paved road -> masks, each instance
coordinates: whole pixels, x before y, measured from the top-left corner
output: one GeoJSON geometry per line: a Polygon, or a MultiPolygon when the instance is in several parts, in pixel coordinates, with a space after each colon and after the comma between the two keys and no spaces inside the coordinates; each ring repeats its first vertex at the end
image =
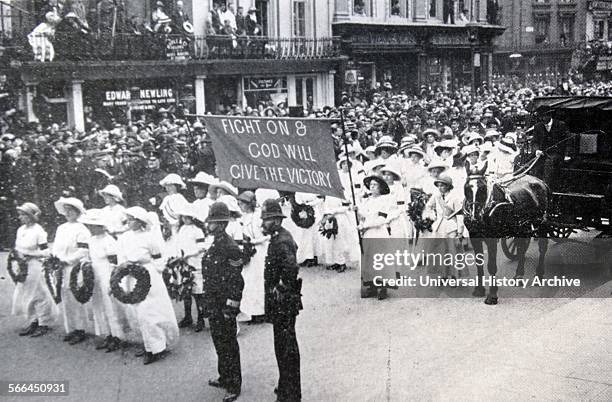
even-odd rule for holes
{"type": "MultiPolygon", "coordinates": [[[[359,298],[359,272],[354,270],[339,274],[317,267],[303,269],[305,310],[299,315],[297,329],[302,357],[303,396],[305,401],[506,400],[612,400],[612,348],[609,335],[612,324],[612,302],[607,298],[500,299],[498,307],[485,306],[480,299],[464,298],[408,299],[394,294],[386,301],[359,298]]],[[[61,342],[62,332],[58,327],[48,336],[40,338],[21,338],[16,335],[21,323],[8,315],[13,285],[5,274],[3,253],[0,271],[0,308],[0,380],[69,380],[71,396],[54,399],[65,401],[219,401],[223,393],[204,384],[216,375],[216,359],[208,330],[199,334],[182,330],[180,344],[161,362],[146,367],[133,355],[135,348],[109,354],[95,351],[92,340],[72,347],[61,342]]],[[[244,380],[241,401],[272,401],[277,372],[270,325],[242,326],[239,337],[244,380]]],[[[582,267],[574,266],[571,271],[587,279],[589,296],[608,296],[612,288],[606,268],[598,267],[582,257],[582,267]]],[[[550,248],[551,270],[559,270],[564,254],[575,255],[564,245],[550,248]]],[[[529,252],[528,274],[533,272],[534,247],[529,252]]],[[[500,256],[501,269],[511,271],[511,266],[500,256]]],[[[176,309],[180,319],[183,311],[178,305],[176,309]]]]}

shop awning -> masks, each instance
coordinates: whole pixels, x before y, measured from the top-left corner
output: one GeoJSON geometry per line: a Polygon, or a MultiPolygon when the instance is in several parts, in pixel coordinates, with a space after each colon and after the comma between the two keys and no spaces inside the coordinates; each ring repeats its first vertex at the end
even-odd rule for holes
{"type": "Polygon", "coordinates": [[[569,110],[586,109],[590,109],[604,111],[612,111],[612,97],[593,97],[575,96],[571,97],[563,96],[553,96],[551,97],[543,97],[535,98],[532,103],[531,110],[536,111],[540,109],[569,110]]]}

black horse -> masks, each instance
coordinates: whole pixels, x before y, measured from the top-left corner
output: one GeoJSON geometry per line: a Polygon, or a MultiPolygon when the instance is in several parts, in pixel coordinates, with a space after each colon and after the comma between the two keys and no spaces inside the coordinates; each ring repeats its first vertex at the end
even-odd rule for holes
{"type": "MultiPolygon", "coordinates": [[[[531,237],[538,237],[539,259],[535,275],[540,277],[544,276],[544,263],[548,245],[545,217],[551,195],[549,188],[542,180],[530,175],[521,175],[506,181],[488,185],[485,176],[487,164],[481,169],[472,170],[468,161],[466,167],[468,177],[464,188],[465,198],[463,210],[465,222],[475,253],[483,253],[485,243],[488,251],[487,268],[490,276],[497,275],[497,243],[500,238],[509,237],[516,237],[518,257],[518,264],[515,278],[522,278],[524,274],[525,256],[531,237]]],[[[482,298],[486,293],[482,280],[484,276],[484,264],[477,264],[478,276],[478,286],[474,289],[473,296],[482,298]]],[[[489,305],[497,304],[498,296],[498,286],[491,286],[484,302],[489,305]]]]}

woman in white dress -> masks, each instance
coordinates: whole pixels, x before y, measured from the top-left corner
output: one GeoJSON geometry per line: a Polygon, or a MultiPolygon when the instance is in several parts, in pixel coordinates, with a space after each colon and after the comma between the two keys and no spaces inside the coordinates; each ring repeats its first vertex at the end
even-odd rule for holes
{"type": "MultiPolygon", "coordinates": [[[[463,221],[463,217],[459,212],[463,207],[463,202],[456,194],[452,192],[453,186],[453,180],[448,174],[442,174],[434,181],[439,191],[428,202],[423,216],[433,219],[432,232],[431,238],[428,242],[428,252],[444,255],[448,253],[454,255],[457,253],[457,248],[463,238],[464,228],[463,221]]],[[[453,268],[446,266],[441,267],[433,267],[439,271],[435,272],[446,278],[459,276],[459,272],[453,268]]]]}
{"type": "Polygon", "coordinates": [[[353,262],[352,254],[351,250],[358,247],[358,238],[356,243],[353,229],[355,225],[351,223],[350,208],[350,203],[339,198],[330,196],[326,196],[323,205],[323,226],[333,217],[337,223],[337,235],[329,237],[321,236],[321,242],[324,258],[322,262],[328,270],[334,270],[338,272],[343,272],[347,269],[347,265],[353,262]]]}
{"type": "Polygon", "coordinates": [[[150,364],[160,359],[165,352],[177,342],[179,335],[179,330],[172,304],[162,277],[163,266],[161,256],[161,244],[152,227],[154,224],[149,213],[141,207],[126,208],[129,230],[120,236],[118,240],[119,247],[118,258],[118,263],[138,263],[143,265],[147,270],[150,276],[151,287],[144,301],[134,304],[144,344],[144,350],[136,355],[144,355],[144,364],[150,364]]]}
{"type": "Polygon", "coordinates": [[[69,287],[70,279],[70,274],[73,268],[88,256],[88,245],[90,233],[85,226],[77,221],[80,216],[86,212],[82,202],[75,198],[61,198],[54,203],[57,211],[66,218],[66,222],[58,227],[55,236],[51,254],[59,259],[64,265],[62,288],[62,301],[59,306],[63,318],[66,334],[64,341],[73,345],[86,340],[85,330],[88,322],[88,312],[86,306],[76,300],[69,287]]]}
{"type": "MultiPolygon", "coordinates": [[[[359,205],[358,212],[360,222],[359,229],[362,233],[362,238],[371,238],[386,239],[390,238],[388,227],[389,208],[390,200],[387,195],[391,192],[386,182],[380,176],[369,176],[364,179],[364,186],[370,191],[370,195],[359,205]]],[[[374,287],[371,284],[370,289],[375,289],[380,300],[384,299],[387,295],[387,289],[384,287],[374,287]]],[[[373,278],[368,276],[362,272],[362,279],[365,284],[370,284],[373,278]]]]}
{"type": "Polygon", "coordinates": [[[126,223],[127,217],[125,213],[125,207],[120,204],[124,202],[122,193],[118,187],[111,184],[99,191],[100,194],[103,198],[106,205],[102,210],[105,216],[104,219],[106,229],[110,235],[116,238],[122,233],[126,231],[127,229],[126,223]]]}
{"type": "Polygon", "coordinates": [[[176,234],[177,234],[179,225],[179,217],[177,213],[182,207],[189,203],[179,191],[179,189],[184,189],[186,185],[178,174],[173,173],[168,175],[160,181],[160,185],[164,188],[167,194],[162,201],[159,209],[161,210],[163,219],[163,226],[166,232],[166,241],[165,250],[162,250],[164,255],[171,256],[176,247],[174,243],[176,234]]]}
{"type": "Polygon", "coordinates": [[[387,196],[389,199],[389,212],[388,221],[391,238],[409,238],[412,236],[411,229],[407,212],[408,205],[407,198],[407,194],[404,188],[401,184],[401,174],[394,164],[389,164],[381,169],[382,176],[389,187],[391,193],[387,196]]]}
{"type": "Polygon", "coordinates": [[[122,340],[127,339],[119,318],[122,314],[121,307],[110,297],[110,282],[111,274],[117,263],[117,242],[108,232],[106,226],[106,219],[107,215],[104,210],[92,209],[81,215],[78,221],[86,226],[91,234],[88,244],[89,256],[94,274],[94,287],[91,302],[91,308],[93,313],[96,335],[103,340],[96,345],[97,350],[105,349],[109,352],[115,351],[121,347],[122,340]]]}
{"type": "Polygon", "coordinates": [[[244,280],[244,287],[241,304],[241,312],[249,316],[252,324],[265,322],[264,297],[265,296],[264,281],[264,272],[269,236],[262,235],[260,213],[256,211],[256,198],[254,193],[250,191],[246,191],[239,195],[238,199],[238,203],[242,211],[242,217],[243,231],[246,238],[248,236],[250,244],[254,247],[255,253],[244,267],[242,271],[242,275],[244,280]]]}
{"type": "Polygon", "coordinates": [[[47,234],[43,228],[37,223],[41,213],[39,208],[34,203],[25,203],[17,208],[19,220],[22,224],[17,231],[14,252],[18,258],[26,260],[28,273],[24,282],[17,283],[13,294],[12,315],[24,316],[30,324],[19,333],[19,335],[36,337],[44,335],[49,331],[49,326],[54,323],[53,302],[44,283],[41,259],[48,256],[47,234]]]}
{"type": "MultiPolygon", "coordinates": [[[[197,226],[195,221],[200,213],[191,205],[186,205],[177,212],[180,216],[181,224],[176,237],[177,252],[175,257],[181,257],[186,259],[187,264],[195,268],[194,275],[194,279],[191,293],[196,302],[197,314],[197,320],[194,329],[195,332],[201,332],[205,326],[204,319],[203,281],[201,260],[205,250],[205,236],[203,231],[197,226]]],[[[184,300],[185,317],[178,324],[179,328],[184,328],[193,325],[191,310],[192,310],[192,298],[187,296],[184,300]]]]}

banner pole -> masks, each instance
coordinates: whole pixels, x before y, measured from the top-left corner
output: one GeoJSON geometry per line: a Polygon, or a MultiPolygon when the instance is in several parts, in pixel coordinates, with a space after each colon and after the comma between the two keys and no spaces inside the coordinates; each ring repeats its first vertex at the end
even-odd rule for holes
{"type": "MultiPolygon", "coordinates": [[[[348,138],[346,134],[345,124],[344,119],[344,108],[340,108],[341,118],[341,122],[343,135],[343,139],[345,151],[345,155],[348,168],[349,179],[351,187],[351,193],[353,204],[355,208],[353,209],[357,226],[359,226],[359,221],[358,214],[356,209],[357,205],[356,200],[352,175],[351,163],[349,158],[348,147],[348,138]]],[[[359,247],[360,245],[361,254],[363,254],[363,247],[361,234],[358,229],[359,247]]]]}

